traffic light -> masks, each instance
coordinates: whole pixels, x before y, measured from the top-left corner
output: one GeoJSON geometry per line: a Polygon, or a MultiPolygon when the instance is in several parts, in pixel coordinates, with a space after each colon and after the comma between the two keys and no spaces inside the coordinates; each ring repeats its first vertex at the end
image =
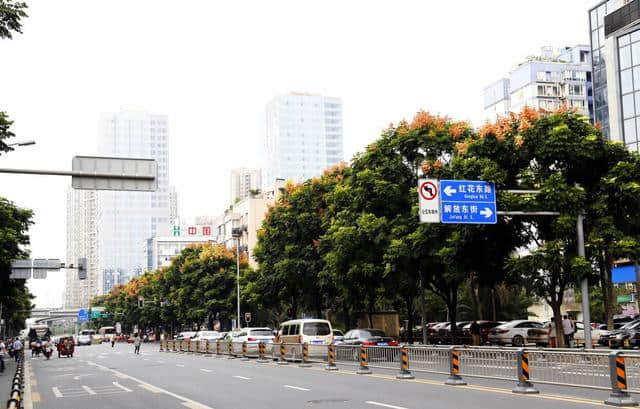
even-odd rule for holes
{"type": "Polygon", "coordinates": [[[78,272],[78,278],[79,280],[83,280],[87,278],[87,259],[85,258],[79,258],[78,261],[78,268],[77,266],[78,272]]]}

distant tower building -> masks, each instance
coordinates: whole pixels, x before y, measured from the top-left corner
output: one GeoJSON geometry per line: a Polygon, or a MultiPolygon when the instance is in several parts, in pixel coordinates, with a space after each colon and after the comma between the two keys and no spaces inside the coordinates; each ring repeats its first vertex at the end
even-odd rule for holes
{"type": "Polygon", "coordinates": [[[168,122],[166,115],[156,115],[139,112],[123,111],[118,113],[102,114],[99,125],[98,152],[99,156],[127,157],[156,159],[157,165],[158,190],[154,192],[128,192],[104,191],[99,193],[101,212],[98,221],[100,256],[100,270],[103,274],[103,291],[107,292],[115,285],[127,282],[132,277],[141,274],[148,263],[141,248],[143,241],[157,234],[158,225],[166,225],[170,222],[171,212],[169,181],[168,122]]]}
{"type": "Polygon", "coordinates": [[[79,308],[89,306],[89,300],[102,292],[102,280],[99,268],[99,247],[97,219],[100,213],[97,191],[75,190],[70,188],[67,193],[67,246],[66,262],[76,265],[79,258],[87,258],[87,278],[83,280],[78,280],[78,271],[74,269],[66,270],[66,283],[64,299],[64,308],[79,308]]]}
{"type": "Polygon", "coordinates": [[[312,177],[321,175],[324,170],[342,161],[343,155],[342,103],[340,98],[309,94],[294,93],[275,97],[266,105],[266,174],[263,183],[266,190],[272,187],[277,179],[291,179],[296,182],[301,182],[312,177]]]}
{"type": "Polygon", "coordinates": [[[537,109],[554,110],[564,105],[574,109],[583,114],[593,118],[592,97],[591,51],[588,45],[577,45],[573,47],[564,47],[554,51],[551,47],[543,47],[541,55],[529,57],[512,70],[508,79],[504,78],[488,86],[484,91],[484,115],[486,120],[493,120],[510,112],[520,112],[525,105],[537,109]]]}
{"type": "Polygon", "coordinates": [[[230,203],[234,203],[237,199],[243,199],[249,196],[252,190],[262,190],[262,178],[261,169],[236,168],[231,171],[230,182],[230,203]]]}
{"type": "Polygon", "coordinates": [[[169,225],[175,225],[179,217],[178,214],[178,195],[175,187],[170,185],[169,196],[170,210],[169,221],[169,225]]]}

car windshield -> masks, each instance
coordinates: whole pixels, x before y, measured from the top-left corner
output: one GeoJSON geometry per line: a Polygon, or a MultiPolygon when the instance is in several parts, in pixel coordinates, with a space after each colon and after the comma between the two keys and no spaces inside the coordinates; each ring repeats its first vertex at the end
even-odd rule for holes
{"type": "Polygon", "coordinates": [[[333,334],[336,336],[344,336],[343,332],[339,330],[333,330],[333,334]]]}
{"type": "Polygon", "coordinates": [[[373,329],[373,330],[362,331],[362,336],[365,337],[385,337],[384,331],[380,330],[373,329]]]}
{"type": "Polygon", "coordinates": [[[269,336],[273,335],[271,330],[269,329],[253,329],[249,331],[249,335],[256,336],[269,336]]]}
{"type": "Polygon", "coordinates": [[[303,328],[303,334],[309,336],[321,336],[330,335],[331,331],[328,323],[324,322],[307,322],[309,323],[304,323],[303,328]]]}

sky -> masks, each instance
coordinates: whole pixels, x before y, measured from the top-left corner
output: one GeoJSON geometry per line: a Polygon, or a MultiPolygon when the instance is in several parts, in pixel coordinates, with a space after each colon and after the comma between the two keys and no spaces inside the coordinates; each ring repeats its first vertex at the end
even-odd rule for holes
{"type": "MultiPolygon", "coordinates": [[[[597,0],[496,0],[292,1],[123,0],[97,1],[75,0],[27,0],[29,18],[24,21],[23,34],[0,42],[0,108],[14,119],[15,140],[35,139],[37,143],[0,156],[0,168],[18,168],[70,170],[73,155],[95,155],[99,113],[129,109],[169,115],[170,183],[178,188],[180,216],[218,215],[228,206],[229,174],[232,167],[263,167],[264,107],[273,96],[298,91],[342,97],[345,160],[376,139],[387,124],[410,118],[422,109],[479,125],[482,121],[482,89],[507,74],[512,67],[547,44],[556,47],[589,43],[588,11],[597,0]]],[[[35,211],[30,248],[33,258],[66,258],[66,192],[71,182],[69,177],[0,175],[0,195],[35,211]]],[[[29,280],[38,307],[60,307],[65,280],[63,272],[49,273],[47,280],[29,280]]]]}

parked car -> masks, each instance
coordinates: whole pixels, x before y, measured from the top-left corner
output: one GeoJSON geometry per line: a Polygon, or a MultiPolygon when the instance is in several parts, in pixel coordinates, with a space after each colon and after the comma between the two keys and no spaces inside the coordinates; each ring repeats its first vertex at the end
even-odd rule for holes
{"type": "MultiPolygon", "coordinates": [[[[580,346],[585,344],[584,326],[582,322],[575,322],[576,332],[574,333],[574,337],[576,345],[580,346]]],[[[598,345],[599,341],[602,331],[598,329],[591,328],[592,345],[594,346],[598,345]]]]}
{"type": "Polygon", "coordinates": [[[189,340],[196,337],[198,333],[197,331],[184,331],[186,332],[181,332],[173,338],[176,340],[189,340]]]}
{"type": "Polygon", "coordinates": [[[223,337],[223,336],[224,335],[219,332],[215,331],[199,331],[195,337],[190,340],[199,341],[203,340],[201,341],[207,340],[211,342],[214,342],[223,337]]]}
{"type": "MultiPolygon", "coordinates": [[[[505,322],[495,321],[479,320],[475,322],[477,322],[480,327],[481,344],[487,343],[489,335],[492,329],[504,323],[505,322]]],[[[471,334],[470,329],[472,322],[466,324],[462,329],[464,339],[471,339],[471,334]]]]}
{"type": "Polygon", "coordinates": [[[316,344],[327,345],[333,342],[333,334],[331,324],[329,321],[322,319],[296,319],[282,323],[279,331],[278,340],[285,343],[307,343],[311,345],[316,344]]]}
{"type": "Polygon", "coordinates": [[[344,339],[344,334],[341,330],[335,329],[332,330],[333,334],[334,344],[338,345],[342,343],[344,339]]]}
{"type": "Polygon", "coordinates": [[[493,344],[504,345],[510,344],[514,346],[523,346],[527,343],[536,343],[536,345],[548,345],[548,333],[541,322],[525,320],[513,320],[495,327],[491,330],[488,336],[488,340],[493,344]]]}
{"type": "Polygon", "coordinates": [[[354,329],[347,332],[344,337],[343,345],[354,345],[377,346],[396,346],[399,344],[393,338],[385,335],[384,331],[377,329],[372,329],[367,328],[363,329],[354,329]]]}
{"type": "Polygon", "coordinates": [[[250,327],[242,329],[233,336],[233,342],[245,342],[256,345],[261,342],[268,344],[272,343],[275,337],[272,332],[272,328],[262,327],[250,327]]]}
{"type": "Polygon", "coordinates": [[[598,343],[603,346],[608,346],[611,348],[619,348],[625,346],[625,340],[628,340],[629,346],[633,347],[640,346],[640,337],[637,336],[640,331],[640,320],[636,320],[634,321],[628,322],[618,329],[601,333],[598,343]]]}

